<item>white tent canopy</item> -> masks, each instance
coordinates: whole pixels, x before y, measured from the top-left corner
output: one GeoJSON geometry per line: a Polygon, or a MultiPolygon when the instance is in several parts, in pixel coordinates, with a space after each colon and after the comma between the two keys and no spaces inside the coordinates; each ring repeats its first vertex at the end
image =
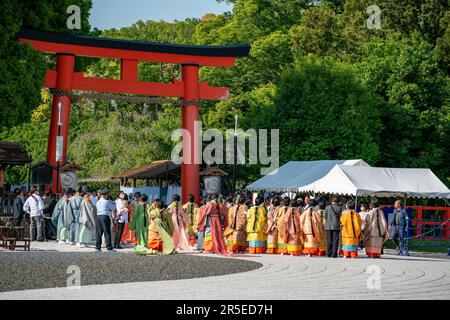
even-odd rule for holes
{"type": "Polygon", "coordinates": [[[369,166],[366,162],[360,159],[355,160],[329,160],[307,161],[291,161],[287,163],[265,176],[247,186],[246,189],[252,191],[274,191],[279,192],[296,191],[300,188],[313,182],[323,177],[337,164],[353,166],[369,166]]]}
{"type": "Polygon", "coordinates": [[[362,166],[355,166],[335,165],[329,173],[323,177],[305,186],[298,188],[298,191],[305,191],[319,193],[331,193],[358,196],[377,196],[381,197],[392,196],[424,197],[431,198],[450,198],[450,191],[434,174],[430,169],[390,168],[386,168],[362,166]]]}

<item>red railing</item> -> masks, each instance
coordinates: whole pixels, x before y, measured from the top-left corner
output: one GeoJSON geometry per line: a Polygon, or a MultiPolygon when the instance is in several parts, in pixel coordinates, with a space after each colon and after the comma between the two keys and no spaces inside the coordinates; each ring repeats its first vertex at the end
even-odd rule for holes
{"type": "MultiPolygon", "coordinates": [[[[438,226],[446,221],[450,220],[450,207],[430,206],[406,206],[406,208],[410,208],[414,213],[411,223],[415,228],[417,230],[429,229],[433,226],[438,226]],[[442,219],[430,218],[424,218],[424,211],[442,211],[443,213],[442,219]]],[[[450,238],[450,231],[448,228],[443,230],[443,238],[450,238]]],[[[390,207],[394,207],[391,205],[382,205],[383,208],[390,207]]]]}

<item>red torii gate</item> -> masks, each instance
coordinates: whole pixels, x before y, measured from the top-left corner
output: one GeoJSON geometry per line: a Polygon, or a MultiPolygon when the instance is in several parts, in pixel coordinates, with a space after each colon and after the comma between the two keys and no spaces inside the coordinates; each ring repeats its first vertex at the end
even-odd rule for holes
{"type": "MultiPolygon", "coordinates": [[[[74,35],[30,29],[22,29],[18,35],[19,41],[30,43],[35,50],[50,53],[56,53],[56,70],[48,70],[45,78],[44,87],[67,91],[76,90],[159,96],[179,97],[186,101],[196,101],[201,99],[220,100],[227,100],[229,92],[227,87],[211,87],[205,82],[199,82],[199,66],[233,67],[237,57],[247,56],[251,47],[247,45],[219,46],[202,46],[180,45],[114,39],[74,35]],[[81,56],[105,58],[115,58],[121,60],[121,79],[117,80],[93,78],[85,78],[83,72],[74,72],[75,56],[81,56]],[[178,64],[182,64],[182,80],[175,80],[171,83],[155,83],[138,81],[138,61],[143,61],[178,64]]],[[[47,162],[56,166],[56,136],[63,136],[63,145],[61,163],[64,163],[67,149],[71,103],[70,97],[63,95],[53,96],[47,155],[47,162]],[[62,103],[61,118],[61,127],[58,135],[58,103],[62,103]]],[[[183,202],[187,201],[187,194],[195,194],[197,202],[200,192],[199,164],[182,162],[182,196],[183,202]]],[[[190,142],[183,138],[183,151],[187,145],[195,146],[194,122],[199,120],[199,107],[197,103],[182,106],[182,127],[190,133],[190,142]]],[[[53,191],[58,183],[55,170],[54,175],[53,191]]],[[[194,159],[194,148],[190,148],[190,159],[194,159]]]]}

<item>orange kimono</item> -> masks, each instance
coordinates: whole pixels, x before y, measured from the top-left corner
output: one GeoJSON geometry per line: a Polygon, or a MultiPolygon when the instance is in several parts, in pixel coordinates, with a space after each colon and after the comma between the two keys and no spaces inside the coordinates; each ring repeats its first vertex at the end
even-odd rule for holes
{"type": "MultiPolygon", "coordinates": [[[[125,223],[124,228],[124,230],[122,236],[121,241],[128,244],[137,244],[136,236],[135,235],[135,231],[131,231],[128,226],[128,223],[125,223]]],[[[132,215],[133,207],[127,200],[125,206],[129,209],[128,216],[128,220],[130,223],[132,219],[132,215]]]]}
{"type": "Polygon", "coordinates": [[[285,240],[284,241],[286,229],[283,228],[285,227],[284,218],[285,214],[288,208],[287,206],[280,206],[277,218],[276,223],[278,230],[278,240],[277,253],[282,254],[284,254],[288,252],[287,248],[287,244],[285,240]]]}
{"type": "Polygon", "coordinates": [[[229,209],[228,214],[228,220],[227,218],[228,225],[224,233],[226,241],[227,246],[227,250],[233,252],[243,251],[247,250],[248,246],[247,236],[246,232],[247,216],[246,216],[248,208],[245,204],[240,204],[238,205],[234,205],[229,209]]]}
{"type": "Polygon", "coordinates": [[[320,255],[320,249],[322,240],[324,237],[322,221],[321,217],[317,211],[312,207],[310,207],[301,214],[300,219],[300,224],[301,224],[304,247],[303,253],[311,255],[320,255]]]}
{"type": "Polygon", "coordinates": [[[279,230],[281,237],[286,245],[286,249],[288,254],[293,255],[301,255],[303,246],[302,241],[302,233],[300,221],[300,213],[298,208],[294,207],[288,207],[284,215],[283,222],[279,230]]]}
{"type": "Polygon", "coordinates": [[[265,231],[266,236],[267,234],[267,250],[266,252],[270,254],[274,254],[278,253],[278,230],[276,224],[278,216],[279,211],[279,207],[272,207],[268,214],[267,221],[267,225],[265,231]]]}

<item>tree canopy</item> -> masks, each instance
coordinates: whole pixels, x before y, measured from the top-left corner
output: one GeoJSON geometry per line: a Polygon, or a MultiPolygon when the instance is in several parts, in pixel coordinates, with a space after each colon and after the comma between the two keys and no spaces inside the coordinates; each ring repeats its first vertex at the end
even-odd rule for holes
{"type": "MultiPolygon", "coordinates": [[[[280,164],[293,160],[348,158],[361,158],[373,165],[401,167],[429,167],[450,186],[450,124],[449,85],[450,39],[450,6],[448,0],[400,1],[376,0],[325,0],[319,1],[297,0],[232,0],[233,10],[222,14],[208,14],[201,18],[170,22],[162,21],[138,21],[129,27],[107,30],[91,30],[87,20],[92,1],[21,1],[3,0],[0,5],[1,24],[0,69],[2,76],[0,84],[0,140],[25,142],[35,162],[45,158],[51,99],[47,90],[41,90],[44,72],[52,63],[52,59],[16,42],[13,35],[23,26],[65,32],[65,5],[78,3],[83,9],[83,28],[77,32],[123,39],[205,45],[251,44],[250,57],[240,58],[234,68],[201,67],[200,78],[212,85],[230,87],[231,95],[228,101],[216,102],[202,101],[201,114],[204,128],[231,129],[234,115],[238,113],[242,129],[255,128],[280,129],[280,164]],[[381,29],[367,29],[368,7],[375,4],[380,7],[381,29]]],[[[83,102],[73,106],[68,157],[87,168],[81,175],[87,177],[108,176],[158,159],[169,158],[174,143],[170,139],[171,131],[180,126],[180,107],[168,105],[152,105],[145,109],[143,105],[119,102],[119,112],[113,109],[109,101],[83,102]]],[[[80,59],[77,66],[91,76],[118,79],[120,72],[120,62],[113,59],[80,59]]],[[[140,63],[139,80],[168,82],[179,75],[179,67],[167,64],[140,63]]],[[[258,165],[238,167],[238,175],[243,184],[259,177],[258,165]]],[[[8,179],[18,181],[26,177],[25,171],[8,171],[8,179]]]]}

